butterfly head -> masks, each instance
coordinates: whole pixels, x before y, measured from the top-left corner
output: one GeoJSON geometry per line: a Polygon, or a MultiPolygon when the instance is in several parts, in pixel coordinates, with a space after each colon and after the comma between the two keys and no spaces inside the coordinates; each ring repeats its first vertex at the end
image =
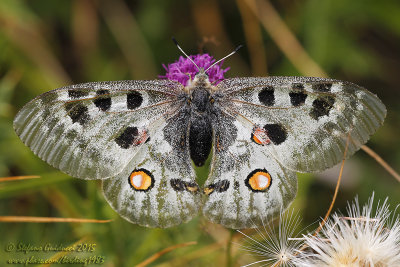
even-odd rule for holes
{"type": "Polygon", "coordinates": [[[178,44],[176,40],[173,38],[175,44],[185,57],[180,57],[178,61],[172,63],[167,66],[163,65],[166,71],[166,75],[158,77],[162,78],[177,81],[183,85],[191,87],[196,84],[216,84],[224,79],[224,73],[228,71],[229,67],[225,69],[222,68],[223,60],[232,55],[242,46],[237,47],[233,52],[228,55],[217,61],[211,56],[207,54],[187,55],[178,44]]]}
{"type": "Polygon", "coordinates": [[[210,98],[210,93],[212,90],[213,86],[209,78],[204,69],[205,68],[200,68],[199,72],[194,76],[193,80],[190,80],[188,84],[185,88],[186,93],[190,96],[189,99],[189,103],[193,110],[198,111],[196,112],[202,113],[206,111],[210,102],[211,96],[210,98]]]}
{"type": "Polygon", "coordinates": [[[194,78],[189,80],[187,86],[190,87],[202,86],[204,86],[202,87],[211,85],[210,79],[208,74],[205,72],[204,68],[199,68],[199,69],[198,73],[194,76],[194,78]]]}
{"type": "Polygon", "coordinates": [[[180,83],[185,86],[191,86],[195,81],[199,80],[203,81],[207,80],[216,85],[219,81],[224,80],[224,73],[230,69],[228,68],[222,69],[222,64],[214,65],[211,69],[205,70],[215,62],[214,58],[207,54],[197,54],[195,55],[190,55],[188,58],[180,57],[178,61],[171,63],[164,67],[166,71],[165,75],[158,77],[165,79],[176,81],[180,83]]]}

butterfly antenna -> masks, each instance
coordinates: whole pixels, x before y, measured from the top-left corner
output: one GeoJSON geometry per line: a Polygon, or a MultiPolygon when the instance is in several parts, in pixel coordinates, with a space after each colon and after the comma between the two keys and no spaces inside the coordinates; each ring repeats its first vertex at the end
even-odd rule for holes
{"type": "Polygon", "coordinates": [[[173,36],[172,39],[174,43],[177,47],[186,57],[188,59],[196,66],[199,71],[200,71],[200,69],[194,61],[187,55],[179,45],[177,41],[173,36]]]}
{"type": "Polygon", "coordinates": [[[205,71],[206,72],[210,69],[215,65],[227,58],[231,56],[236,53],[239,49],[243,47],[243,45],[240,45],[233,50],[235,51],[233,51],[229,54],[217,61],[207,68],[205,71]]]}

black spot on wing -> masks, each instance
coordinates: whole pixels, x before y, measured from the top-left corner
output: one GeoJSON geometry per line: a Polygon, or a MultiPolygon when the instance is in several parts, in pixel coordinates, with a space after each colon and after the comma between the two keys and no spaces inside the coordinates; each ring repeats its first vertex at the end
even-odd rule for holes
{"type": "Polygon", "coordinates": [[[170,182],[171,187],[176,191],[178,191],[178,192],[186,190],[186,191],[194,193],[198,191],[199,189],[197,184],[193,182],[186,182],[180,179],[171,179],[170,182]]]}
{"type": "Polygon", "coordinates": [[[128,149],[133,143],[139,132],[137,127],[127,127],[122,133],[122,134],[115,139],[115,141],[120,147],[124,149],[128,149]]]}
{"type": "Polygon", "coordinates": [[[193,182],[185,182],[185,186],[186,190],[190,192],[195,193],[199,191],[199,185],[198,187],[197,183],[193,182]]]}
{"type": "Polygon", "coordinates": [[[135,91],[134,91],[127,93],[127,108],[133,110],[131,109],[135,109],[139,107],[140,107],[143,101],[143,97],[142,96],[139,92],[135,91]]]}
{"type": "Polygon", "coordinates": [[[221,193],[227,191],[230,185],[230,184],[229,180],[222,180],[212,184],[211,184],[204,189],[204,192],[208,195],[214,192],[214,191],[217,192],[221,193]]]}
{"type": "Polygon", "coordinates": [[[111,106],[111,98],[109,95],[109,90],[99,90],[96,92],[97,96],[97,97],[93,102],[100,110],[105,111],[109,110],[111,106]]]}
{"type": "Polygon", "coordinates": [[[312,105],[313,107],[310,112],[310,116],[314,119],[317,120],[321,117],[326,115],[327,116],[328,116],[330,111],[332,108],[335,101],[335,98],[332,96],[321,96],[313,101],[312,105]]]}
{"type": "Polygon", "coordinates": [[[303,92],[290,92],[289,95],[291,103],[293,106],[297,106],[296,107],[304,104],[307,97],[307,94],[303,92]]]}
{"type": "Polygon", "coordinates": [[[263,128],[265,129],[270,140],[276,145],[278,145],[282,143],[286,140],[287,136],[287,132],[285,128],[282,125],[278,124],[265,124],[263,128]]]}
{"type": "Polygon", "coordinates": [[[289,94],[290,100],[292,105],[295,106],[299,106],[304,104],[307,97],[307,95],[304,89],[304,85],[302,84],[297,83],[292,85],[292,90],[289,94]]]}
{"type": "Polygon", "coordinates": [[[90,118],[87,107],[80,103],[67,103],[65,107],[66,110],[68,115],[72,120],[73,124],[74,123],[78,122],[79,124],[83,125],[89,121],[91,119],[90,118]]]}
{"type": "Polygon", "coordinates": [[[68,96],[71,98],[75,99],[84,97],[89,95],[89,91],[86,89],[69,89],[68,92],[68,96]]]}
{"type": "Polygon", "coordinates": [[[317,92],[330,92],[332,85],[332,83],[315,83],[317,84],[312,84],[312,89],[317,92]]]}
{"type": "Polygon", "coordinates": [[[220,192],[224,192],[228,190],[230,183],[228,180],[224,180],[220,181],[216,183],[215,184],[215,191],[220,192]]]}
{"type": "Polygon", "coordinates": [[[172,188],[176,191],[184,191],[185,189],[185,185],[184,181],[183,181],[179,179],[171,179],[170,182],[172,188]]]}
{"type": "Polygon", "coordinates": [[[274,91],[274,87],[272,86],[268,86],[266,87],[265,87],[260,91],[258,95],[259,101],[263,104],[267,106],[271,106],[274,105],[275,101],[274,91]]]}

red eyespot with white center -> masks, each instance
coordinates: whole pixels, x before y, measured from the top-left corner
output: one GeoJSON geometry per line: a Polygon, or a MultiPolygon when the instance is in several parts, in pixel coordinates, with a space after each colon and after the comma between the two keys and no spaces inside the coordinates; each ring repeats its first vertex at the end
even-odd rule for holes
{"type": "Polygon", "coordinates": [[[270,174],[264,169],[256,169],[250,173],[245,181],[246,186],[252,191],[255,192],[265,192],[271,185],[272,179],[270,174]]]}
{"type": "Polygon", "coordinates": [[[139,191],[146,191],[151,189],[154,185],[154,179],[151,173],[148,171],[144,169],[137,169],[132,172],[129,177],[129,183],[134,190],[139,191]]]}

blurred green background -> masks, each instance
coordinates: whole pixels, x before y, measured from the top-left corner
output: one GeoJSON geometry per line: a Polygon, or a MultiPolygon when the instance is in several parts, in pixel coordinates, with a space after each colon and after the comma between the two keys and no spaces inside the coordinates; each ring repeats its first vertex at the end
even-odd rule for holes
{"type": "MultiPolygon", "coordinates": [[[[186,224],[168,229],[149,229],[128,223],[110,208],[104,199],[98,181],[84,181],[69,177],[38,159],[16,136],[12,127],[13,117],[24,104],[41,93],[70,84],[93,81],[133,79],[153,79],[165,73],[161,63],[170,63],[178,59],[180,53],[170,39],[174,35],[187,53],[208,52],[216,58],[224,56],[240,43],[245,45],[237,54],[225,61],[224,66],[231,66],[228,77],[244,76],[291,75],[324,76],[351,81],[367,88],[378,95],[387,106],[388,114],[384,125],[367,143],[395,169],[400,170],[400,3],[396,0],[373,1],[369,0],[293,0],[271,1],[239,0],[148,1],[42,0],[1,0],[0,5],[0,177],[27,175],[41,175],[40,179],[5,182],[0,183],[0,215],[85,218],[90,219],[114,219],[109,223],[0,223],[0,266],[6,266],[5,259],[22,258],[33,255],[5,251],[5,245],[20,242],[37,246],[48,243],[68,246],[85,238],[83,242],[96,244],[95,252],[78,255],[103,256],[105,260],[103,266],[134,266],[161,250],[179,244],[195,240],[197,244],[173,250],[152,262],[151,266],[238,266],[252,262],[252,258],[231,241],[240,242],[240,234],[209,223],[200,217],[186,224]]],[[[345,163],[344,175],[335,210],[345,211],[346,202],[358,195],[362,204],[374,191],[377,199],[388,197],[393,207],[400,202],[400,184],[366,153],[361,151],[345,163]]],[[[330,204],[339,171],[337,167],[320,174],[299,174],[299,193],[292,207],[299,212],[303,225],[315,224],[324,215],[330,204]]],[[[51,258],[55,253],[36,253],[36,257],[51,258]]],[[[207,170],[202,168],[199,172],[204,178],[207,170]]]]}

